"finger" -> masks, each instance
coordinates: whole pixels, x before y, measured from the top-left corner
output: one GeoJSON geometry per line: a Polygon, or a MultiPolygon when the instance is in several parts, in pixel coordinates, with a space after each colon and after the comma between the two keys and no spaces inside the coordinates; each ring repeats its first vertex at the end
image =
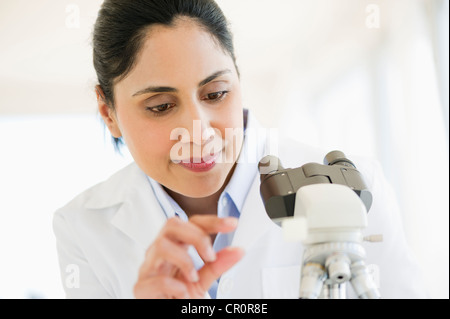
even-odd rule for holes
{"type": "Polygon", "coordinates": [[[216,280],[225,272],[241,260],[244,255],[244,249],[237,247],[227,247],[217,253],[217,260],[213,262],[207,264],[198,271],[200,279],[196,285],[198,289],[204,291],[208,290],[212,283],[216,280]]]}
{"type": "Polygon", "coordinates": [[[181,271],[187,280],[195,282],[199,280],[199,277],[192,260],[185,245],[178,244],[164,237],[161,237],[156,240],[152,248],[147,255],[140,269],[139,278],[161,275],[173,276],[177,269],[181,271]]]}
{"type": "Polygon", "coordinates": [[[160,276],[156,277],[153,277],[138,281],[134,287],[134,290],[133,290],[135,298],[140,299],[170,299],[174,298],[181,299],[185,299],[189,298],[189,295],[187,287],[183,282],[174,278],[165,276],[160,276]]]}
{"type": "Polygon", "coordinates": [[[238,219],[234,217],[220,218],[215,215],[193,215],[189,220],[190,222],[195,224],[208,234],[227,233],[232,231],[236,228],[238,223],[238,219]]]}
{"type": "Polygon", "coordinates": [[[171,218],[167,223],[163,230],[161,235],[166,237],[173,241],[180,243],[194,246],[197,251],[202,259],[207,262],[213,261],[217,258],[215,252],[213,249],[211,239],[208,233],[201,228],[195,224],[190,222],[185,222],[177,218],[171,218]]]}

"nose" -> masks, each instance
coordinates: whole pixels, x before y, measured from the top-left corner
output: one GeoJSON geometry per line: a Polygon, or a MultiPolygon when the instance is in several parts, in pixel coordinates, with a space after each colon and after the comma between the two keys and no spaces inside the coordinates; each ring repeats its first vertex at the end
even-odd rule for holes
{"type": "Polygon", "coordinates": [[[184,127],[188,130],[190,137],[190,142],[195,145],[200,146],[207,144],[210,140],[214,138],[215,132],[211,125],[211,119],[209,114],[199,106],[194,103],[186,108],[186,114],[182,117],[184,117],[184,127]]]}
{"type": "Polygon", "coordinates": [[[170,137],[175,142],[170,151],[170,157],[173,162],[178,164],[180,161],[187,162],[193,161],[196,163],[206,162],[214,157],[218,156],[224,147],[220,132],[211,126],[214,114],[203,109],[201,105],[191,102],[191,104],[184,104],[179,118],[178,127],[172,130],[170,137]]]}

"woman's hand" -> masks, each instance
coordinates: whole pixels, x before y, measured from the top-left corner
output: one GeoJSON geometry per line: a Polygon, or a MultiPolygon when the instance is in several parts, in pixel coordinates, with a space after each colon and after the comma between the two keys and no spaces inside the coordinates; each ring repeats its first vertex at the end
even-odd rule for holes
{"type": "Polygon", "coordinates": [[[219,218],[214,215],[194,215],[187,223],[177,218],[170,218],[146,253],[145,259],[139,271],[138,280],[134,288],[134,294],[136,298],[184,298],[203,298],[213,282],[240,260],[243,256],[243,249],[230,247],[222,250],[216,254],[213,249],[210,234],[225,233],[235,230],[237,223],[237,218],[219,218]],[[191,258],[188,253],[188,246],[193,246],[206,264],[197,271],[191,258]]]}

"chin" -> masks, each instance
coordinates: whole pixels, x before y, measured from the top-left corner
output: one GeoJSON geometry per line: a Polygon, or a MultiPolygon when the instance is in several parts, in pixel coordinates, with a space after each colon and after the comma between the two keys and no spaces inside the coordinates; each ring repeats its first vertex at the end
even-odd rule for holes
{"type": "Polygon", "coordinates": [[[185,196],[192,198],[203,198],[211,196],[215,194],[222,188],[223,184],[223,182],[210,183],[200,182],[202,181],[195,183],[190,183],[184,187],[184,190],[179,194],[183,194],[185,196]]]}
{"type": "Polygon", "coordinates": [[[173,186],[172,191],[184,196],[192,198],[205,198],[214,195],[222,189],[233,166],[228,164],[218,164],[211,172],[205,173],[195,173],[189,172],[183,168],[178,167],[177,174],[176,173],[177,178],[174,179],[175,183],[172,183],[173,186]]]}
{"type": "Polygon", "coordinates": [[[197,191],[195,192],[190,192],[182,194],[183,195],[187,197],[195,199],[199,199],[206,198],[215,194],[217,192],[205,192],[197,191]]]}

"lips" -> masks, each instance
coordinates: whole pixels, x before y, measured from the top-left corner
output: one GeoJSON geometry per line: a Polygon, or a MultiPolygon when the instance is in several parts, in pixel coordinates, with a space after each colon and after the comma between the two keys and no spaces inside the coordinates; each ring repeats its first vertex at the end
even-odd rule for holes
{"type": "Polygon", "coordinates": [[[184,160],[179,163],[179,165],[183,166],[185,168],[195,172],[206,172],[210,170],[216,165],[216,161],[220,153],[219,153],[212,156],[208,156],[200,159],[194,158],[189,159],[191,160],[184,160]]]}

